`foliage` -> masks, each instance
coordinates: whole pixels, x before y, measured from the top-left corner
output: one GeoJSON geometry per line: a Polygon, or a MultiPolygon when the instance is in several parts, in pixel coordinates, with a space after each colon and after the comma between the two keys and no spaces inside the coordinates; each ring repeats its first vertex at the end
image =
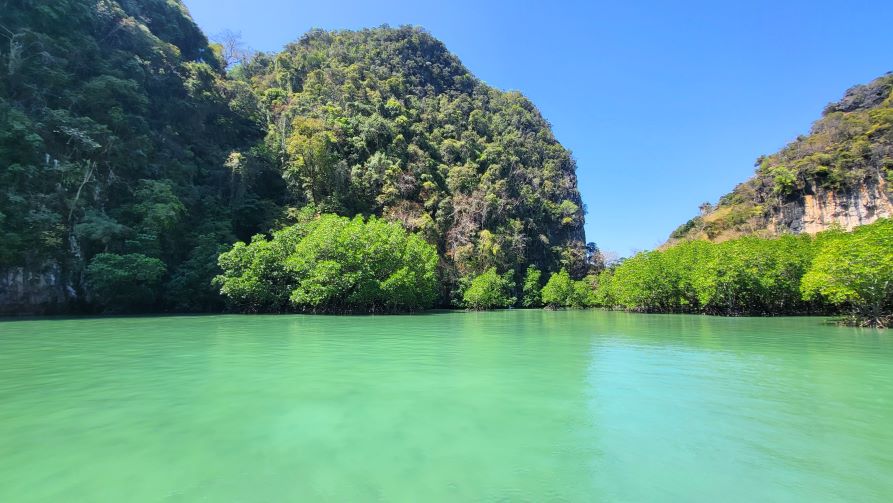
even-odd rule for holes
{"type": "Polygon", "coordinates": [[[274,232],[271,240],[257,234],[249,245],[239,241],[228,251],[220,255],[219,264],[223,272],[215,280],[224,294],[237,309],[248,312],[297,310],[312,312],[380,312],[411,311],[430,307],[436,299],[438,290],[436,250],[416,235],[406,232],[401,226],[373,217],[367,220],[360,216],[351,219],[330,214],[325,214],[274,232]]]}
{"type": "Polygon", "coordinates": [[[380,28],[357,31],[312,31],[278,54],[258,54],[232,73],[251,88],[266,111],[265,149],[273,153],[287,185],[288,205],[301,206],[310,202],[322,210],[347,215],[376,214],[423,234],[443,255],[442,276],[448,287],[458,291],[461,278],[478,275],[492,267],[522,275],[529,264],[544,270],[554,270],[564,265],[575,275],[584,275],[583,206],[576,186],[575,163],[569,152],[555,140],[547,123],[530,101],[517,92],[500,92],[479,81],[437,40],[420,28],[380,28]]]}
{"type": "Polygon", "coordinates": [[[164,287],[164,304],[175,310],[188,312],[219,311],[224,307],[224,300],[217,289],[211,288],[209,277],[213,278],[222,272],[218,265],[218,256],[227,248],[218,242],[217,237],[213,234],[207,234],[198,237],[196,244],[186,260],[180,263],[178,268],[173,271],[171,278],[164,287]]]}
{"type": "Polygon", "coordinates": [[[521,305],[528,308],[535,307],[540,307],[542,303],[541,288],[542,290],[541,280],[542,272],[534,266],[529,266],[525,274],[522,291],[522,298],[521,305]]]}
{"type": "Polygon", "coordinates": [[[664,273],[664,262],[662,252],[655,251],[641,253],[629,259],[616,269],[614,276],[614,296],[618,304],[625,308],[646,311],[672,312],[677,310],[677,303],[676,286],[678,279],[673,275],[664,273]]]}
{"type": "Polygon", "coordinates": [[[590,275],[580,280],[573,280],[567,270],[561,268],[559,272],[552,274],[546,284],[542,289],[542,301],[545,306],[553,309],[561,307],[588,307],[596,304],[594,287],[597,277],[596,275],[590,275]]]}
{"type": "MultiPolygon", "coordinates": [[[[292,223],[286,216],[307,205],[346,216],[376,215],[423,237],[441,256],[442,301],[460,296],[460,283],[493,267],[520,275],[530,264],[547,271],[566,266],[576,278],[586,273],[583,239],[583,206],[576,186],[575,163],[530,101],[517,92],[501,92],[480,82],[438,41],[421,29],[407,27],[335,32],[312,31],[279,54],[251,54],[229,35],[220,44],[210,45],[179,0],[61,0],[50,2],[13,2],[4,7],[0,41],[0,161],[0,268],[36,269],[56,264],[78,298],[92,298],[91,284],[82,282],[85,266],[101,253],[124,255],[138,253],[161,261],[169,272],[154,309],[217,310],[222,301],[210,280],[220,272],[213,254],[230,243],[292,223]]],[[[357,305],[382,309],[412,304],[405,300],[355,299],[335,308],[323,289],[288,295],[256,292],[248,296],[258,309],[347,309],[357,305]]],[[[276,262],[277,247],[251,243],[250,252],[276,262]]],[[[396,276],[385,288],[397,295],[405,293],[396,276]]]]}
{"type": "Polygon", "coordinates": [[[571,295],[567,300],[567,307],[581,308],[590,307],[596,305],[594,287],[597,279],[597,275],[588,275],[587,277],[573,282],[573,290],[571,295]]]}
{"type": "Polygon", "coordinates": [[[87,279],[99,305],[103,306],[106,310],[115,312],[147,309],[153,307],[158,295],[162,279],[166,272],[165,264],[158,259],[139,254],[118,255],[111,253],[100,253],[93,258],[86,270],[87,279]]]}
{"type": "Polygon", "coordinates": [[[777,314],[807,312],[810,307],[802,302],[798,284],[809,265],[814,251],[813,240],[808,236],[785,236],[777,239],[763,239],[748,237],[716,244],[702,241],[685,242],[662,251],[643,252],[627,260],[617,267],[610,276],[599,277],[596,282],[596,304],[646,312],[701,312],[715,314],[777,314]]]}
{"type": "Polygon", "coordinates": [[[803,277],[801,289],[806,299],[822,298],[834,304],[848,307],[858,320],[870,325],[889,326],[893,309],[893,220],[882,220],[872,225],[860,227],[850,234],[837,233],[825,242],[816,256],[809,271],[803,277]]]}
{"type": "Polygon", "coordinates": [[[59,265],[64,281],[82,298],[94,298],[114,309],[207,309],[220,306],[210,283],[216,261],[207,259],[223,243],[231,242],[236,236],[253,234],[269,225],[271,215],[245,218],[246,206],[263,199],[277,206],[283,192],[267,176],[270,165],[255,144],[262,138],[255,97],[243,84],[227,79],[203,35],[178,1],[60,0],[49,2],[14,2],[4,5],[0,34],[0,158],[0,232],[5,238],[0,254],[0,268],[18,267],[40,271],[49,264],[59,265]],[[115,263],[127,268],[135,264],[135,254],[152,258],[152,272],[159,260],[173,275],[163,297],[138,289],[139,299],[117,301],[121,294],[112,286],[127,281],[99,281],[99,271],[115,263]],[[225,163],[234,152],[245,151],[237,171],[225,163]],[[93,282],[81,282],[87,263],[93,267],[93,282]],[[110,261],[111,256],[131,257],[123,261],[110,261]],[[144,305],[152,297],[154,305],[144,305]]]}
{"type": "MultiPolygon", "coordinates": [[[[745,237],[716,244],[703,241],[689,241],[661,250],[640,253],[612,269],[604,271],[593,279],[592,304],[604,307],[653,312],[683,312],[734,315],[766,315],[834,312],[835,307],[848,309],[859,323],[881,326],[888,325],[893,307],[893,221],[883,219],[848,233],[833,229],[812,237],[787,235],[772,239],[745,237]]],[[[543,289],[544,302],[549,288],[543,289]]]]}
{"type": "Polygon", "coordinates": [[[593,306],[608,308],[618,307],[619,303],[616,298],[615,293],[616,288],[614,282],[614,269],[606,269],[597,275],[591,284],[593,291],[591,295],[591,302],[593,306]]]}
{"type": "Polygon", "coordinates": [[[466,307],[470,309],[481,310],[512,307],[517,299],[510,294],[516,286],[511,278],[512,272],[500,275],[495,267],[491,267],[481,274],[474,277],[463,295],[463,300],[466,307]]]}
{"type": "Polygon", "coordinates": [[[551,275],[542,290],[542,301],[547,307],[554,308],[561,307],[569,305],[569,300],[574,296],[574,288],[573,281],[565,268],[551,275]]]}
{"type": "Polygon", "coordinates": [[[747,237],[715,245],[712,255],[707,261],[695,264],[693,279],[702,311],[719,314],[780,314],[806,312],[808,307],[803,305],[800,292],[800,281],[810,264],[814,251],[811,238],[807,236],[784,236],[776,239],[763,239],[747,237]]]}

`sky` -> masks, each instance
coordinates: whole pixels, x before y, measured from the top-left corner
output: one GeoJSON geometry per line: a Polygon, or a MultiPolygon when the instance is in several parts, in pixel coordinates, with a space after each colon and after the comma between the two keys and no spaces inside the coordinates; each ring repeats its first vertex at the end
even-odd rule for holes
{"type": "Polygon", "coordinates": [[[752,1],[742,2],[550,2],[442,0],[438,2],[408,1],[184,0],[197,24],[210,36],[228,29],[241,34],[243,42],[254,50],[277,51],[310,29],[356,29],[383,25],[421,25],[441,41],[481,80],[502,90],[518,90],[531,99],[550,123],[558,140],[575,155],[580,192],[587,209],[586,239],[622,256],[660,245],[675,228],[697,214],[700,202],[713,202],[753,174],[756,157],[772,153],[808,130],[825,105],[840,98],[847,89],[893,70],[893,39],[890,35],[893,2],[752,1]]]}

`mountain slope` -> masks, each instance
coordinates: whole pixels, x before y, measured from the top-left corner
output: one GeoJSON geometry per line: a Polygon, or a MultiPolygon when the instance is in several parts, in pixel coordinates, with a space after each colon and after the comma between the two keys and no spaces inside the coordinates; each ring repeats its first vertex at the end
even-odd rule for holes
{"type": "Polygon", "coordinates": [[[871,82],[849,89],[840,101],[828,105],[808,135],[799,137],[775,154],[758,158],[756,174],[719,200],[716,206],[702,205],[702,214],[676,229],[670,236],[670,244],[679,240],[698,239],[721,241],[747,234],[769,236],[787,233],[815,233],[836,225],[848,229],[893,215],[893,76],[889,73],[871,82]]]}
{"type": "Polygon", "coordinates": [[[212,278],[220,272],[216,257],[233,243],[295,223],[297,213],[375,214],[402,224],[438,247],[443,303],[455,298],[467,278],[490,267],[521,272],[531,263],[549,271],[566,267],[579,276],[586,266],[582,203],[576,186],[575,163],[533,105],[517,92],[499,92],[476,79],[439,41],[418,28],[384,28],[354,32],[312,32],[278,54],[259,54],[226,70],[221,46],[210,44],[178,0],[61,0],[53,2],[15,2],[5,7],[0,28],[0,234],[0,314],[111,310],[124,311],[200,311],[224,308],[212,278]]]}
{"type": "Polygon", "coordinates": [[[420,28],[381,28],[367,30],[330,32],[313,31],[277,55],[260,55],[232,73],[253,88],[266,111],[266,152],[274,154],[287,184],[290,206],[315,205],[317,209],[345,214],[378,214],[423,234],[442,253],[445,282],[454,286],[461,277],[494,267],[521,272],[530,263],[552,271],[564,266],[576,271],[584,268],[583,206],[577,189],[574,160],[553,136],[549,126],[531,102],[518,93],[497,91],[477,79],[438,41],[420,28]]]}
{"type": "MultiPolygon", "coordinates": [[[[85,277],[86,266],[101,252],[129,257],[130,265],[145,264],[148,258],[160,273],[159,284],[149,290],[141,308],[206,309],[219,304],[209,284],[218,244],[235,239],[232,215],[237,209],[229,188],[231,176],[224,163],[231,148],[258,141],[261,134],[247,112],[240,110],[239,89],[226,82],[219,59],[180,3],[172,0],[102,0],[96,1],[61,0],[50,2],[6,2],[0,24],[0,187],[0,313],[63,311],[89,306],[93,299],[85,277]]],[[[248,224],[243,235],[254,233],[260,226],[248,224]]]]}

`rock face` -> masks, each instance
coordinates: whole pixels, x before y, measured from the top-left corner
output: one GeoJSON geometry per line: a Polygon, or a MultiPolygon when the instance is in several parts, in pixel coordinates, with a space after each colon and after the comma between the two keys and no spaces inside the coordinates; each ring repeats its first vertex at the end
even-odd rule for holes
{"type": "Polygon", "coordinates": [[[793,232],[815,234],[836,225],[848,231],[860,225],[870,224],[880,218],[893,218],[893,200],[887,189],[888,183],[882,179],[877,183],[862,184],[853,190],[845,192],[835,192],[818,189],[811,193],[804,194],[801,200],[783,205],[778,216],[773,223],[777,233],[793,232]]]}
{"type": "Polygon", "coordinates": [[[31,315],[60,313],[69,310],[72,304],[77,301],[78,297],[74,289],[66,279],[65,275],[59,265],[54,263],[49,263],[37,268],[16,267],[0,270],[0,315],[31,315]]]}
{"type": "Polygon", "coordinates": [[[893,218],[893,90],[893,74],[889,73],[867,84],[856,86],[847,91],[841,100],[826,107],[821,118],[813,124],[810,134],[799,137],[778,152],[758,159],[755,175],[721,198],[717,206],[704,203],[702,213],[672,232],[668,245],[681,240],[698,239],[720,241],[747,235],[767,237],[787,233],[817,233],[836,225],[849,231],[857,226],[871,223],[881,218],[893,218]]]}

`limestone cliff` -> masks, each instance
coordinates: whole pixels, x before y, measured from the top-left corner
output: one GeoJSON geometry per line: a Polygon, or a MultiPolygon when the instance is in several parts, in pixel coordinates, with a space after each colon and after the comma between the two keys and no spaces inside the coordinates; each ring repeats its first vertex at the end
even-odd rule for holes
{"type": "Polygon", "coordinates": [[[875,182],[871,181],[863,183],[849,191],[831,191],[822,189],[813,185],[812,190],[803,194],[802,200],[796,200],[782,205],[779,213],[771,223],[777,233],[788,231],[796,233],[804,232],[812,234],[825,230],[835,224],[846,230],[851,230],[857,226],[871,223],[880,218],[893,218],[893,203],[887,181],[882,178],[875,182]]]}
{"type": "Polygon", "coordinates": [[[14,267],[0,270],[0,315],[9,314],[24,315],[47,314],[61,313],[70,310],[72,305],[77,302],[78,296],[71,282],[61,267],[54,263],[48,263],[38,268],[14,267]]]}

